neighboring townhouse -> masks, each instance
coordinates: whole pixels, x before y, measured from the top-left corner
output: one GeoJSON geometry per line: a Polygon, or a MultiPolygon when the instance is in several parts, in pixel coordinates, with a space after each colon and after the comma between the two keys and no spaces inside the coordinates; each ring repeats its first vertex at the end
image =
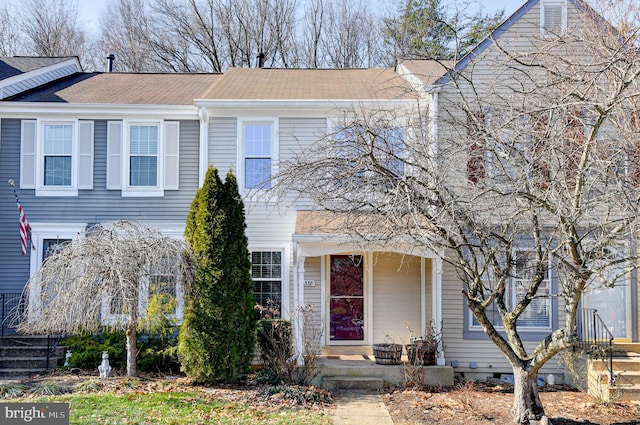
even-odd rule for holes
{"type": "Polygon", "coordinates": [[[0,247],[0,291],[7,297],[14,297],[22,292],[24,284],[55,245],[63,241],[82,236],[90,226],[122,219],[138,220],[159,228],[166,234],[181,238],[190,204],[199,185],[198,168],[201,146],[201,129],[198,110],[193,104],[193,99],[201,96],[220,76],[213,74],[156,74],[88,73],[78,72],[22,93],[0,103],[0,194],[3,200],[0,207],[0,228],[2,243],[0,247]],[[21,255],[17,205],[8,180],[13,180],[23,208],[31,228],[31,240],[25,256],[21,255]]]}
{"type": "MultiPolygon", "coordinates": [[[[266,182],[278,172],[278,164],[339,129],[339,118],[351,110],[393,109],[410,115],[429,110],[431,143],[437,144],[443,97],[451,88],[445,64],[428,61],[405,61],[395,69],[323,70],[275,69],[231,69],[222,75],[78,73],[0,102],[0,270],[0,292],[20,293],[26,280],[34,273],[51,245],[83,234],[89,225],[120,219],[138,219],[180,238],[190,203],[210,164],[224,175],[230,168],[237,175],[241,193],[245,196],[247,228],[256,300],[264,305],[270,299],[279,305],[283,317],[295,320],[298,349],[306,331],[298,325],[299,309],[313,307],[323,348],[352,353],[368,353],[371,345],[391,338],[400,344],[410,339],[405,324],[420,333],[432,319],[444,331],[438,364],[454,365],[469,376],[487,376],[511,371],[510,365],[472,317],[461,294],[462,284],[454,270],[444,264],[441,253],[410,245],[379,245],[365,250],[341,230],[341,218],[310,210],[305,200],[269,198],[266,182]],[[13,179],[32,229],[33,246],[25,257],[21,257],[17,210],[8,179],[13,179]],[[348,290],[341,286],[345,276],[351,280],[348,290]]],[[[492,38],[520,40],[526,45],[547,21],[561,28],[578,13],[581,1],[529,0],[494,32],[492,38]]],[[[530,347],[552,331],[561,319],[562,307],[556,298],[548,297],[520,328],[530,347]]],[[[636,277],[623,288],[624,303],[601,307],[625,312],[623,340],[638,341],[636,277]]],[[[455,66],[460,73],[472,62],[475,76],[491,80],[493,61],[482,59],[497,53],[490,37],[455,66]]],[[[555,362],[548,362],[542,373],[563,373],[555,362]]],[[[558,288],[551,275],[547,286],[552,293],[558,288]]]]}

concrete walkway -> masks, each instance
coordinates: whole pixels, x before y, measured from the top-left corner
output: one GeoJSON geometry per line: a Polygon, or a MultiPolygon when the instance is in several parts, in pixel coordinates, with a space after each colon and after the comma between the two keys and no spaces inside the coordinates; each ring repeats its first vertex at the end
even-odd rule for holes
{"type": "Polygon", "coordinates": [[[366,391],[345,390],[334,392],[334,402],[336,407],[332,415],[333,425],[393,425],[393,422],[381,398],[380,394],[366,391]]]}

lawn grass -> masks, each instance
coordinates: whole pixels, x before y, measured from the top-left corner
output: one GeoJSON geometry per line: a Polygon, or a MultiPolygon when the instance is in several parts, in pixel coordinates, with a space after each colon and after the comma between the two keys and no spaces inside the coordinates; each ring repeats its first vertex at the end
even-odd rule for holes
{"type": "Polygon", "coordinates": [[[28,402],[70,402],[70,424],[79,425],[118,425],[122,424],[153,425],[202,424],[268,424],[281,425],[296,424],[327,425],[331,423],[328,417],[309,410],[284,408],[276,409],[222,401],[205,392],[188,391],[184,392],[153,392],[140,394],[133,392],[120,394],[106,393],[82,393],[14,400],[28,402]]]}

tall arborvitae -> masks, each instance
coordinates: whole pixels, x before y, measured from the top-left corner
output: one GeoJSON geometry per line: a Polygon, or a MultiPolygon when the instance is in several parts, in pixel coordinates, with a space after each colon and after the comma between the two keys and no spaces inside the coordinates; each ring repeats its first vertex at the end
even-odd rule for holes
{"type": "Polygon", "coordinates": [[[221,283],[226,289],[225,297],[221,301],[226,314],[229,337],[234,343],[228,346],[228,355],[231,361],[227,365],[229,376],[243,376],[248,372],[251,365],[255,343],[256,316],[254,308],[255,301],[250,271],[252,266],[249,257],[248,242],[245,233],[246,228],[244,206],[235,177],[230,170],[224,184],[224,198],[221,205],[226,214],[224,229],[226,244],[224,250],[224,258],[222,279],[221,283]]]}
{"type": "Polygon", "coordinates": [[[203,187],[198,190],[187,219],[185,234],[185,239],[192,247],[195,259],[195,278],[192,291],[189,296],[180,333],[178,349],[183,371],[194,380],[202,383],[225,382],[236,382],[243,378],[249,369],[253,353],[254,335],[253,291],[250,275],[250,266],[244,220],[244,210],[233,175],[223,186],[216,169],[209,167],[203,187]]]}

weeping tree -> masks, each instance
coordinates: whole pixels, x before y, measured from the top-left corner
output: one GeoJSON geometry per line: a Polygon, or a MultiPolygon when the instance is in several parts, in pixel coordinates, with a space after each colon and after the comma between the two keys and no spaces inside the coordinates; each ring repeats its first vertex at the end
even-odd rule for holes
{"type": "Polygon", "coordinates": [[[194,256],[195,280],[187,299],[187,305],[179,337],[178,352],[183,371],[196,382],[205,383],[223,382],[230,383],[238,382],[245,377],[249,370],[253,356],[256,323],[254,308],[253,284],[250,274],[251,266],[245,229],[244,205],[240,196],[235,176],[229,172],[223,184],[215,168],[210,167],[206,174],[205,181],[193,200],[187,220],[185,239],[192,248],[194,256]]]}
{"type": "Polygon", "coordinates": [[[191,272],[185,244],[180,240],[162,235],[159,230],[135,221],[117,221],[109,226],[95,225],[74,240],[56,245],[36,273],[28,282],[25,289],[27,307],[18,325],[18,331],[30,334],[70,334],[91,333],[105,329],[126,331],[127,375],[136,376],[136,332],[144,326],[148,302],[154,289],[168,283],[188,287],[191,280],[191,272]]]}
{"type": "Polygon", "coordinates": [[[537,376],[542,366],[557,354],[575,345],[578,336],[576,318],[583,298],[590,290],[615,291],[627,284],[638,263],[635,245],[640,201],[640,111],[638,31],[616,31],[585,8],[585,17],[562,35],[531,36],[531,43],[523,45],[521,36],[510,46],[508,37],[496,40],[490,49],[471,60],[466,68],[450,69],[439,88],[439,111],[424,106],[433,102],[423,102],[410,112],[384,107],[346,110],[338,129],[280,164],[280,173],[273,179],[274,192],[284,198],[294,191],[317,209],[332,212],[327,220],[339,220],[342,230],[365,247],[409,243],[438,252],[447,266],[443,272],[458,275],[461,294],[477,325],[503,354],[514,371],[515,387],[512,414],[515,423],[549,423],[538,395],[537,376]],[[532,327],[549,330],[536,343],[524,331],[532,327]],[[555,305],[558,312],[557,325],[548,313],[555,305]]]}

